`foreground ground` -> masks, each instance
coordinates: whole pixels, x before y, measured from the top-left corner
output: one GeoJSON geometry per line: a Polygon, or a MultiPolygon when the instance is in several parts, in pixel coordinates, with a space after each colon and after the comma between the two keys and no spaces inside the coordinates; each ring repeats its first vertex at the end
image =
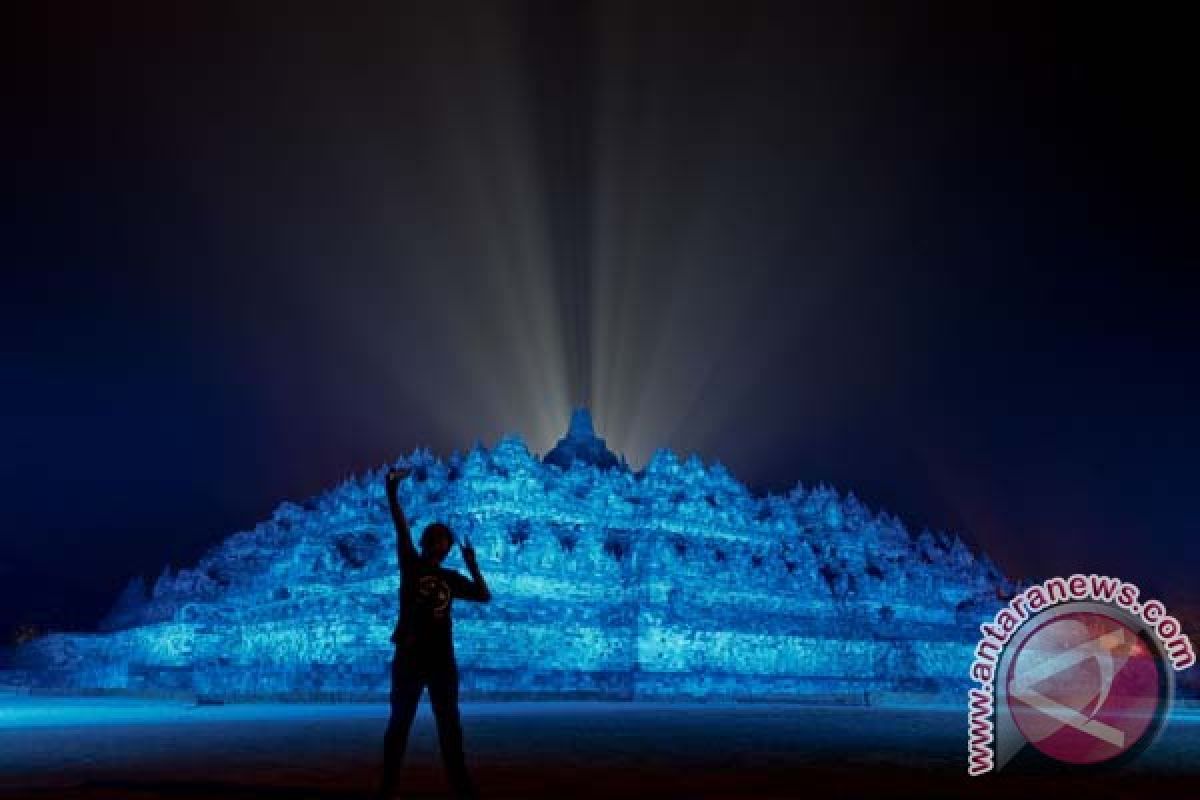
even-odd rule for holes
{"type": "MultiPolygon", "coordinates": [[[[1150,796],[1158,792],[1189,798],[1200,792],[1200,713],[1179,711],[1161,740],[1140,760],[1114,774],[1089,779],[1001,774],[972,780],[965,775],[965,709],[820,708],[797,706],[707,706],[543,703],[464,704],[463,713],[470,761],[486,798],[560,798],[1039,797],[1066,791],[1088,798],[1150,796]]],[[[151,703],[119,699],[51,699],[0,696],[0,797],[143,800],[150,798],[320,800],[366,797],[377,771],[387,710],[383,705],[238,705],[197,707],[180,702],[151,703]]],[[[406,772],[414,797],[445,797],[432,718],[424,701],[413,732],[406,772]]]]}

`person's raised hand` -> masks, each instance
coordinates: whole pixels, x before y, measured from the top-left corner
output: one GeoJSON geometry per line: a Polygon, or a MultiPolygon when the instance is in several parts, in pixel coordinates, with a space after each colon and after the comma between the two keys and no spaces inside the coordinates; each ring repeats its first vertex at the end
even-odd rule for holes
{"type": "Polygon", "coordinates": [[[469,568],[477,565],[475,548],[471,545],[469,541],[465,540],[460,543],[460,549],[464,562],[469,568]]]}
{"type": "Polygon", "coordinates": [[[411,469],[405,468],[390,468],[386,474],[385,481],[385,487],[389,493],[394,493],[397,489],[401,481],[410,474],[411,469]]]}

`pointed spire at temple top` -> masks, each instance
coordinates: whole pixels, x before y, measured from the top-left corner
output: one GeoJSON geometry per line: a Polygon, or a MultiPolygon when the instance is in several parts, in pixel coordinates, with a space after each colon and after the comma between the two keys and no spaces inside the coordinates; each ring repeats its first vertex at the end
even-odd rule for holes
{"type": "Polygon", "coordinates": [[[595,435],[591,414],[588,408],[581,406],[573,409],[567,433],[542,459],[544,463],[552,464],[565,469],[575,462],[606,468],[620,465],[618,458],[606,447],[605,440],[595,435]]]}
{"type": "Polygon", "coordinates": [[[584,439],[591,438],[595,436],[592,418],[589,410],[585,407],[578,407],[573,410],[567,434],[568,438],[579,439],[584,439]]]}

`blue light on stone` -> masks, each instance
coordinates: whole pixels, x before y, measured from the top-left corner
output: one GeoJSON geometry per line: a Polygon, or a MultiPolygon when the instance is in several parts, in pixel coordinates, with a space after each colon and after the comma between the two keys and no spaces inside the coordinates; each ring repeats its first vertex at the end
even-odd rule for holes
{"type": "MultiPolygon", "coordinates": [[[[659,449],[642,471],[634,472],[596,437],[587,410],[578,409],[565,438],[540,461],[516,435],[444,460],[421,448],[395,462],[413,469],[399,491],[414,531],[437,519],[470,536],[494,595],[491,604],[457,603],[453,614],[464,697],[551,698],[887,701],[963,689],[977,626],[1014,588],[987,557],[973,552],[956,536],[926,532],[913,537],[898,520],[823,485],[756,498],[721,465],[659,449]]],[[[284,502],[266,522],[230,537],[190,568],[164,571],[150,589],[135,584],[120,596],[103,634],[52,634],[19,649],[13,682],[78,689],[175,690],[222,698],[382,698],[387,694],[398,577],[392,526],[383,497],[383,467],[356,477],[302,504],[284,502]]],[[[455,549],[446,566],[464,569],[455,549]]]]}

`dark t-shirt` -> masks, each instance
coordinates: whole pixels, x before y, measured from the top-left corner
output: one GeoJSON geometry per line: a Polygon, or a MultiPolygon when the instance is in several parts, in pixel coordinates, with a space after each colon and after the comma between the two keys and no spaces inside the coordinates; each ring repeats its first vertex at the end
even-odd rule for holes
{"type": "Polygon", "coordinates": [[[428,655],[453,656],[451,606],[454,597],[474,599],[478,592],[475,582],[458,572],[414,558],[411,564],[403,566],[400,590],[400,616],[391,638],[398,647],[428,655]]]}

